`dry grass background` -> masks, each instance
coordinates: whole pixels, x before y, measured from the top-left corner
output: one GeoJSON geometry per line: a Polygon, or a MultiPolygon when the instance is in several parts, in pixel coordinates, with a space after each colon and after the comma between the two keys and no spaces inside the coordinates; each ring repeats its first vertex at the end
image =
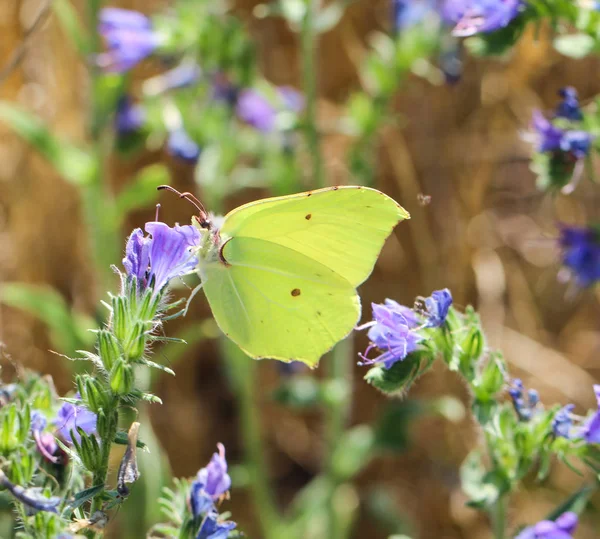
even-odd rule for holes
{"type": "MultiPolygon", "coordinates": [[[[558,265],[552,239],[555,221],[583,222],[599,214],[598,191],[580,187],[575,197],[553,199],[537,192],[528,165],[529,147],[520,137],[534,107],[552,108],[557,89],[566,84],[577,86],[584,102],[600,91],[597,59],[570,61],[553,52],[543,31],[536,39],[528,34],[507,60],[467,60],[462,80],[454,86],[436,86],[412,77],[393,103],[404,127],[385,126],[378,142],[379,187],[402,203],[414,217],[400,226],[389,242],[374,273],[362,291],[364,305],[390,296],[410,305],[414,297],[448,285],[458,305],[476,304],[493,345],[504,350],[513,372],[538,389],[547,403],[574,401],[582,410],[595,406],[591,384],[598,378],[600,298],[592,292],[579,293],[556,281],[558,265]],[[419,192],[433,197],[429,206],[418,205],[419,192]]],[[[47,284],[56,288],[74,308],[93,313],[98,299],[77,192],[60,178],[29,148],[0,124],[0,280],[47,284]]],[[[361,493],[377,482],[392,488],[398,509],[414,518],[421,538],[489,538],[486,522],[465,506],[458,482],[458,466],[479,436],[469,419],[457,424],[429,418],[414,427],[412,448],[402,457],[379,459],[360,476],[361,493]]],[[[0,5],[0,66],[5,65],[17,47],[25,46],[19,66],[0,82],[0,98],[20,103],[39,115],[63,135],[82,141],[86,100],[85,71],[52,16],[23,44],[24,33],[45,3],[41,0],[3,0],[0,5]]],[[[215,344],[208,342],[187,350],[174,378],[161,377],[156,388],[165,405],[152,408],[153,424],[167,452],[175,475],[191,475],[206,462],[217,441],[225,442],[232,462],[241,458],[234,397],[227,388],[215,344]]],[[[387,3],[361,0],[354,3],[338,27],[322,37],[319,62],[320,113],[324,121],[337,115],[346,96],[358,86],[357,68],[367,53],[367,36],[376,28],[387,27],[387,3]]],[[[273,481],[284,503],[320,468],[322,447],[321,420],[314,414],[292,414],[266,399],[261,403],[273,481]]],[[[51,347],[43,325],[16,310],[0,309],[0,340],[13,361],[53,375],[61,392],[72,387],[63,361],[47,351],[51,347]]],[[[259,48],[261,70],[273,83],[300,85],[297,41],[280,20],[256,20],[250,16],[256,0],[238,0],[235,8],[245,20],[259,48]]],[[[513,522],[538,519],[582,480],[557,465],[542,489],[528,483],[510,509],[513,522]]],[[[193,189],[193,170],[172,162],[165,154],[151,154],[126,163],[115,160],[110,164],[116,190],[142,165],[155,161],[169,161],[178,188],[193,189]]],[[[410,396],[466,395],[457,378],[439,367],[420,381],[410,396]]],[[[357,368],[352,419],[355,423],[374,419],[385,400],[362,382],[357,368]]],[[[328,169],[334,182],[349,182],[343,158],[349,141],[340,135],[328,135],[324,142],[328,169]]],[[[249,537],[258,537],[248,496],[235,491],[230,507],[249,537]]],[[[186,222],[189,209],[172,199],[164,200],[163,220],[186,222]]],[[[264,361],[259,367],[264,396],[278,382],[275,366],[264,361]]],[[[366,515],[360,516],[355,537],[383,537],[366,515]]],[[[166,3],[134,0],[114,2],[119,6],[151,12],[166,3]]],[[[578,538],[597,537],[598,518],[588,517],[578,538]]],[[[152,208],[131,217],[129,224],[136,227],[152,216],[152,208]]],[[[201,298],[190,315],[199,319],[210,314],[201,298]]],[[[4,377],[10,377],[10,365],[4,357],[4,377]]],[[[179,323],[171,323],[168,330],[174,334],[179,323]]]]}

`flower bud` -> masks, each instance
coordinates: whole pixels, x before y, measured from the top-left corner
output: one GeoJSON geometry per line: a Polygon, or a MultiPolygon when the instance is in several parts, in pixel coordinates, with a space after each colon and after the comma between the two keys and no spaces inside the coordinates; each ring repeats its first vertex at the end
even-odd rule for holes
{"type": "Polygon", "coordinates": [[[110,375],[110,385],[113,392],[118,395],[128,394],[132,390],[134,381],[133,368],[122,360],[118,360],[114,365],[110,375]]]}
{"type": "Polygon", "coordinates": [[[112,328],[114,335],[119,341],[123,342],[128,335],[129,325],[129,321],[128,304],[127,299],[123,296],[116,296],[112,298],[112,306],[113,310],[112,315],[112,328]]]}
{"type": "Polygon", "coordinates": [[[146,343],[146,337],[145,335],[147,323],[140,321],[136,321],[124,345],[126,359],[130,361],[135,361],[140,359],[143,355],[146,343]]]}
{"type": "Polygon", "coordinates": [[[121,353],[117,339],[114,336],[111,332],[103,329],[98,332],[98,351],[102,361],[107,371],[110,371],[115,362],[121,357],[121,353]]]}

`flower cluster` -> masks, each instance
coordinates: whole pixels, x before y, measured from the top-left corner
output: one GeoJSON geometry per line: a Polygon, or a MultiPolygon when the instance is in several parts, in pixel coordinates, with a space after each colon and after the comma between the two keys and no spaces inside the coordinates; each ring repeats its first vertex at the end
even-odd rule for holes
{"type": "Polygon", "coordinates": [[[534,111],[532,122],[533,129],[537,136],[537,151],[541,153],[560,153],[565,154],[575,160],[583,159],[589,152],[592,141],[592,134],[576,128],[578,123],[583,117],[579,106],[579,102],[576,90],[570,86],[561,90],[559,94],[562,98],[555,112],[554,118],[570,121],[566,126],[561,126],[545,117],[539,110],[534,111]]]}
{"type": "Polygon", "coordinates": [[[553,431],[556,436],[576,440],[583,440],[589,444],[596,444],[600,443],[600,384],[593,387],[598,403],[598,411],[586,418],[579,418],[572,413],[574,408],[574,404],[569,404],[560,409],[555,415],[552,424],[553,431]]]}
{"type": "Polygon", "coordinates": [[[126,246],[126,255],[123,260],[123,264],[129,277],[136,277],[140,289],[152,288],[156,294],[160,293],[171,279],[182,276],[194,270],[198,263],[195,251],[199,245],[201,235],[197,228],[191,225],[169,227],[164,222],[157,221],[146,223],[145,230],[151,236],[145,236],[141,229],[135,229],[129,237],[126,246]]]}
{"type": "Polygon", "coordinates": [[[571,539],[578,525],[578,517],[576,513],[572,512],[565,512],[558,517],[555,521],[547,520],[543,520],[534,525],[523,530],[515,539],[571,539]]]}
{"type": "Polygon", "coordinates": [[[452,297],[448,288],[434,292],[428,297],[416,303],[421,305],[413,309],[399,304],[393,300],[387,298],[383,304],[372,304],[374,320],[356,328],[357,330],[368,329],[368,336],[371,343],[361,357],[363,361],[358,364],[365,365],[382,364],[388,369],[397,362],[405,359],[408,354],[417,350],[419,343],[427,337],[420,331],[429,328],[439,328],[444,325],[449,309],[452,303],[452,297]],[[375,349],[382,353],[373,359],[368,358],[369,353],[375,349]]]}
{"type": "Polygon", "coordinates": [[[529,389],[525,395],[525,389],[521,379],[514,379],[511,386],[508,391],[513,403],[514,408],[521,421],[529,421],[534,413],[539,402],[539,393],[534,389],[529,389]]]}
{"type": "Polygon", "coordinates": [[[600,280],[600,228],[592,226],[584,227],[579,227],[563,225],[560,229],[559,243],[562,253],[562,264],[567,271],[574,279],[577,285],[581,287],[587,287],[595,283],[600,280]]]}
{"type": "Polygon", "coordinates": [[[444,19],[455,24],[452,34],[461,37],[466,37],[481,33],[490,33],[506,27],[518,16],[523,6],[522,0],[445,0],[442,9],[444,19]]]}

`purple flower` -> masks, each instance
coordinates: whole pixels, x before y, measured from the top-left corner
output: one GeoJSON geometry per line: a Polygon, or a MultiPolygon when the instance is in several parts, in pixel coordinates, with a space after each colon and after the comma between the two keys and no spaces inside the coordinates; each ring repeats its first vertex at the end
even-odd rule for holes
{"type": "Polygon", "coordinates": [[[586,421],[582,429],[582,433],[587,443],[600,443],[600,385],[594,385],[593,388],[597,399],[598,407],[598,411],[586,421]]]}
{"type": "Polygon", "coordinates": [[[522,4],[522,0],[446,0],[441,10],[444,20],[457,24],[452,32],[454,36],[466,37],[481,33],[490,33],[505,27],[519,14],[522,4]]]}
{"type": "Polygon", "coordinates": [[[128,276],[135,276],[144,287],[152,283],[156,292],[160,292],[168,283],[171,279],[187,274],[196,267],[198,260],[193,251],[199,244],[201,237],[200,232],[192,225],[170,227],[162,222],[156,221],[146,223],[145,230],[152,237],[145,237],[139,228],[134,230],[127,241],[126,254],[123,263],[128,276]]]}
{"type": "Polygon", "coordinates": [[[190,87],[200,80],[202,74],[202,70],[195,62],[185,61],[175,67],[167,71],[144,82],[144,91],[150,95],[157,95],[169,91],[181,88],[190,87]]]}
{"type": "Polygon", "coordinates": [[[150,262],[150,246],[152,241],[149,237],[144,237],[144,233],[140,228],[136,228],[129,237],[126,244],[126,255],[122,262],[128,275],[136,277],[140,282],[146,284],[147,272],[150,262]]]}
{"type": "Polygon", "coordinates": [[[423,338],[414,331],[414,319],[405,317],[406,308],[388,299],[384,305],[372,303],[374,320],[356,329],[369,328],[368,335],[371,343],[360,357],[364,360],[359,365],[369,365],[382,363],[386,369],[390,368],[393,364],[404,359],[410,353],[417,349],[417,345],[423,338]],[[379,350],[382,354],[372,359],[368,359],[368,354],[373,348],[379,350]]]}
{"type": "Polygon", "coordinates": [[[593,135],[584,131],[576,130],[564,130],[552,124],[549,120],[545,118],[541,112],[536,110],[533,114],[532,124],[533,128],[537,135],[538,139],[537,152],[552,152],[561,151],[569,154],[576,159],[580,159],[586,156],[589,152],[593,135]]]}
{"type": "Polygon", "coordinates": [[[427,15],[433,11],[437,2],[436,0],[392,0],[392,11],[394,30],[399,31],[414,26],[420,23],[427,15]]]}
{"type": "Polygon", "coordinates": [[[577,284],[581,287],[586,287],[591,285],[600,279],[600,232],[595,227],[572,227],[564,225],[561,228],[559,242],[562,252],[562,263],[571,273],[574,277],[577,284]]]}
{"type": "Polygon", "coordinates": [[[450,307],[453,301],[451,293],[446,287],[445,289],[434,291],[431,296],[425,299],[424,302],[427,314],[426,327],[440,327],[444,324],[450,307]]]}
{"type": "Polygon", "coordinates": [[[219,521],[217,512],[213,510],[208,513],[204,519],[196,537],[196,539],[226,539],[228,536],[230,531],[236,528],[236,523],[229,521],[219,521]]]}
{"type": "MultiPolygon", "coordinates": [[[[81,428],[86,434],[90,435],[96,433],[97,416],[86,407],[72,404],[68,402],[64,402],[58,412],[54,422],[58,430],[58,435],[65,443],[73,443],[73,439],[71,433],[72,430],[76,441],[80,443],[81,437],[76,428],[81,428]]],[[[74,398],[78,399],[82,398],[77,393],[74,398]]]]}
{"type": "Polygon", "coordinates": [[[568,404],[558,411],[555,415],[552,422],[552,427],[554,434],[558,437],[562,437],[570,439],[574,436],[573,427],[572,410],[576,407],[572,404],[568,404]]]}
{"type": "Polygon", "coordinates": [[[160,37],[154,30],[150,19],[141,13],[134,11],[116,8],[103,8],[100,13],[98,31],[103,37],[106,44],[107,51],[97,56],[97,64],[107,71],[122,73],[129,70],[142,60],[152,54],[162,41],[160,37]]]}
{"type": "Polygon", "coordinates": [[[275,130],[277,114],[278,110],[283,109],[298,113],[304,106],[304,100],[300,93],[290,87],[281,87],[277,89],[277,96],[280,101],[278,104],[274,104],[261,93],[255,90],[249,89],[242,90],[237,99],[236,112],[239,118],[259,131],[265,133],[269,133],[275,130]]]}
{"type": "Polygon", "coordinates": [[[134,104],[130,95],[123,95],[118,102],[115,117],[115,128],[118,135],[123,136],[139,131],[144,124],[145,120],[145,114],[143,109],[139,104],[134,104]]]}
{"type": "Polygon", "coordinates": [[[225,457],[225,447],[221,444],[217,444],[218,449],[218,453],[214,453],[208,465],[204,468],[200,469],[191,487],[190,498],[190,502],[192,513],[195,518],[214,508],[214,502],[229,490],[231,483],[231,479],[227,472],[227,463],[225,457]]]}
{"type": "Polygon", "coordinates": [[[539,401],[539,393],[533,389],[527,390],[527,398],[524,397],[525,387],[520,379],[514,379],[511,386],[508,391],[513,403],[514,408],[520,420],[526,422],[530,420],[539,401]]]}
{"type": "Polygon", "coordinates": [[[558,517],[555,521],[545,520],[539,522],[533,526],[527,528],[520,533],[515,539],[571,539],[578,524],[578,517],[576,513],[572,512],[565,512],[558,517]]]}
{"type": "Polygon", "coordinates": [[[534,110],[532,118],[532,126],[538,137],[537,152],[549,152],[559,150],[561,146],[561,142],[564,132],[563,130],[553,125],[539,110],[534,110]]]}
{"type": "Polygon", "coordinates": [[[557,107],[555,112],[555,116],[567,119],[573,121],[581,121],[583,117],[580,106],[577,90],[573,87],[567,87],[560,89],[558,93],[562,100],[557,107]]]}
{"type": "Polygon", "coordinates": [[[33,411],[31,418],[30,429],[38,450],[43,457],[48,461],[56,464],[59,460],[54,455],[58,449],[58,445],[53,435],[47,432],[43,432],[47,424],[46,418],[39,411],[33,411]]]}
{"type": "Polygon", "coordinates": [[[186,162],[193,164],[197,162],[201,151],[198,145],[183,128],[174,130],[170,133],[167,142],[167,149],[170,155],[186,162]]]}
{"type": "Polygon", "coordinates": [[[47,497],[43,494],[42,489],[36,487],[27,489],[11,482],[6,476],[4,472],[0,469],[0,485],[8,490],[16,499],[22,503],[32,512],[43,511],[57,513],[57,507],[63,501],[59,496],[47,497]]]}

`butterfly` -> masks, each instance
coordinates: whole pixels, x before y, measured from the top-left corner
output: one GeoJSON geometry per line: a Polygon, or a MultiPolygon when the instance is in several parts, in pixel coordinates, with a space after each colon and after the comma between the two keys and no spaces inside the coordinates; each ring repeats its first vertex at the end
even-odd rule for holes
{"type": "Polygon", "coordinates": [[[197,254],[199,262],[197,270],[216,323],[224,333],[253,359],[271,358],[288,362],[297,360],[314,368],[323,355],[352,331],[360,319],[361,305],[356,289],[370,274],[386,239],[400,220],[409,218],[409,213],[390,197],[377,190],[360,186],[342,186],[321,189],[286,196],[263,199],[240,206],[226,215],[220,224],[212,220],[199,201],[188,193],[178,194],[196,204],[201,214],[193,219],[203,235],[197,254]]]}

